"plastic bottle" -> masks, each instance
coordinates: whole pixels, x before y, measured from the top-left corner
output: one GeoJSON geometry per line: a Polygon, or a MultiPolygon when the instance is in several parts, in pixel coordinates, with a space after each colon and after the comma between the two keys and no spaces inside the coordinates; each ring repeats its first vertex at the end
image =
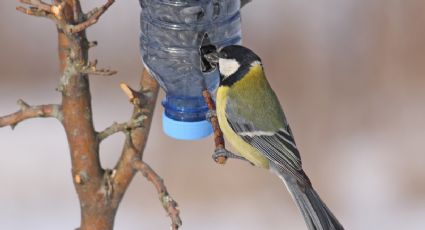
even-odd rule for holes
{"type": "Polygon", "coordinates": [[[240,0],[139,0],[142,8],[141,17],[141,30],[140,39],[142,59],[145,66],[166,92],[166,96],[162,103],[165,109],[163,116],[163,129],[166,134],[177,139],[195,140],[205,137],[212,133],[212,127],[206,119],[207,106],[202,96],[202,91],[205,86],[212,92],[217,88],[219,79],[219,75],[217,71],[202,73],[199,52],[203,36],[207,33],[212,44],[218,47],[241,43],[240,0]]]}

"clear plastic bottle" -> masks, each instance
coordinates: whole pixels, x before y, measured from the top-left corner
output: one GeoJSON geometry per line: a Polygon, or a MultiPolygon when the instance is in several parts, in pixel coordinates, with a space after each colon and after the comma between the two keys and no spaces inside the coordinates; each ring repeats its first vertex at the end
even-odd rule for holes
{"type": "Polygon", "coordinates": [[[240,0],[139,0],[142,8],[140,21],[141,25],[140,39],[142,59],[145,65],[166,92],[166,98],[162,101],[165,111],[163,115],[163,129],[166,134],[177,139],[198,139],[209,135],[213,132],[211,126],[206,119],[207,107],[202,96],[202,91],[205,86],[212,92],[216,89],[219,79],[218,71],[203,73],[201,69],[199,50],[204,34],[207,33],[212,44],[218,47],[241,43],[241,35],[240,0]]]}

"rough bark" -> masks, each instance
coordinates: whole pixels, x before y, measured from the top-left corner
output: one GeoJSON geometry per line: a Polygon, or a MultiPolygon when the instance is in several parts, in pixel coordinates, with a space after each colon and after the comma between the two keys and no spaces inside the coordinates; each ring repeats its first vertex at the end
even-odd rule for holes
{"type": "Polygon", "coordinates": [[[129,121],[121,123],[115,123],[99,132],[94,129],[89,81],[89,75],[113,75],[116,71],[97,68],[97,61],[90,62],[88,53],[89,49],[98,43],[87,41],[85,30],[90,26],[96,23],[102,14],[113,4],[115,0],[109,0],[102,6],[94,9],[87,13],[83,13],[78,0],[55,0],[51,5],[40,0],[20,0],[20,2],[29,5],[29,8],[17,7],[17,10],[29,15],[49,18],[56,23],[58,32],[59,56],[61,77],[58,89],[62,95],[62,101],[60,105],[45,105],[31,106],[19,99],[20,110],[7,116],[0,117],[0,127],[9,125],[13,127],[23,120],[38,117],[53,117],[58,119],[63,125],[68,141],[72,165],[72,177],[79,200],[81,211],[81,221],[79,230],[112,230],[117,210],[127,188],[135,175],[139,171],[152,183],[159,193],[161,203],[172,220],[172,229],[178,229],[181,225],[177,203],[172,199],[158,174],[146,163],[142,161],[143,153],[148,137],[151,123],[159,88],[157,83],[145,70],[141,76],[140,90],[136,91],[124,84],[125,92],[129,97],[134,106],[134,111],[129,121]],[[102,140],[118,132],[125,132],[127,136],[120,158],[113,169],[105,169],[101,166],[99,156],[99,146],[102,140]]]}

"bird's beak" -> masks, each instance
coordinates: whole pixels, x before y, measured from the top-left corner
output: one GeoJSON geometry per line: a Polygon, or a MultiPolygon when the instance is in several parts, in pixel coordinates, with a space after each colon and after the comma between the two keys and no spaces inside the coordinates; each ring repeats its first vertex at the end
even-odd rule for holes
{"type": "Polygon", "coordinates": [[[219,59],[217,48],[211,42],[207,34],[205,34],[202,40],[202,44],[201,45],[200,50],[201,68],[203,72],[209,72],[213,71],[216,67],[218,63],[218,59],[219,59]]]}
{"type": "Polygon", "coordinates": [[[204,57],[209,63],[213,65],[217,65],[219,60],[219,56],[217,51],[213,51],[215,52],[208,53],[204,55],[204,57]]]}
{"type": "Polygon", "coordinates": [[[203,50],[201,47],[201,68],[203,72],[210,72],[214,70],[217,66],[219,59],[218,53],[214,46],[214,50],[208,49],[204,49],[204,53],[202,52],[203,50]]]}

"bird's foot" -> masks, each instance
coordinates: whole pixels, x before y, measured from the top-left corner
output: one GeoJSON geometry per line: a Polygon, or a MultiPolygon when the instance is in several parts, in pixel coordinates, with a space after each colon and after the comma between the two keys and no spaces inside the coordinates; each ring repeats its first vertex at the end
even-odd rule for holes
{"type": "Polygon", "coordinates": [[[250,163],[252,163],[245,158],[241,156],[235,154],[229,151],[224,148],[219,148],[215,150],[213,155],[212,156],[213,160],[220,163],[222,160],[219,159],[224,159],[224,161],[230,158],[233,159],[237,159],[246,161],[250,163]]]}
{"type": "Polygon", "coordinates": [[[206,114],[206,120],[210,122],[211,124],[211,120],[212,118],[217,116],[216,111],[214,110],[208,110],[208,112],[206,114]]]}

